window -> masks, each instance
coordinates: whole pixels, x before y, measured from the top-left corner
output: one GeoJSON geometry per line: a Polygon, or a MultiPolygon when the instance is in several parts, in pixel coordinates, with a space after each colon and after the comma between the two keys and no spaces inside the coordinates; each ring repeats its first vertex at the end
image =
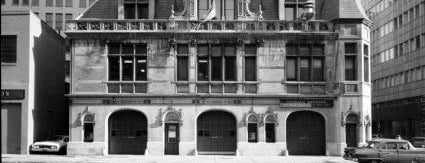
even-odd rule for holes
{"type": "Polygon", "coordinates": [[[87,0],[79,0],[79,6],[80,8],[84,8],[87,7],[87,0]]]}
{"type": "Polygon", "coordinates": [[[72,20],[73,18],[72,14],[68,13],[66,13],[65,16],[65,20],[72,20]]]}
{"type": "Polygon", "coordinates": [[[5,5],[5,0],[1,0],[1,5],[5,5]]]}
{"type": "Polygon", "coordinates": [[[29,0],[22,0],[22,6],[29,6],[29,0]]]}
{"type": "MultiPolygon", "coordinates": [[[[187,44],[177,44],[175,50],[176,48],[177,56],[177,81],[184,81],[188,82],[189,80],[189,45],[187,44]]],[[[189,84],[185,83],[178,83],[177,85],[176,83],[177,89],[177,93],[189,93],[189,84]]]]}
{"type": "Polygon", "coordinates": [[[1,63],[16,63],[17,61],[17,36],[15,35],[2,35],[1,38],[1,63]]]}
{"type": "Polygon", "coordinates": [[[142,81],[147,81],[147,44],[135,43],[137,44],[130,43],[120,44],[116,43],[108,44],[108,63],[109,67],[108,74],[108,78],[111,83],[108,84],[108,93],[147,93],[147,84],[142,81]],[[124,82],[126,83],[116,83],[116,81],[124,82]]]}
{"type": "Polygon", "coordinates": [[[245,45],[244,48],[244,80],[245,84],[244,85],[244,89],[245,93],[257,93],[257,84],[252,82],[256,82],[257,80],[257,46],[252,44],[250,45],[245,45]]]}
{"type": "Polygon", "coordinates": [[[257,131],[258,118],[255,116],[254,115],[250,115],[249,117],[248,115],[248,142],[252,142],[254,143],[258,142],[258,129],[257,131]]]}
{"type": "Polygon", "coordinates": [[[398,29],[398,23],[397,16],[393,21],[393,23],[394,27],[393,27],[395,30],[398,29]]]}
{"type": "Polygon", "coordinates": [[[417,36],[415,42],[416,40],[416,49],[422,48],[421,47],[421,41],[420,36],[417,36]]]}
{"type": "Polygon", "coordinates": [[[356,56],[347,55],[346,57],[345,55],[345,80],[350,81],[356,80],[356,56]]]}
{"type": "Polygon", "coordinates": [[[39,6],[39,0],[32,0],[32,6],[39,6]]]}
{"type": "Polygon", "coordinates": [[[324,45],[313,45],[303,44],[299,45],[295,44],[288,44],[286,48],[287,48],[286,71],[286,77],[288,81],[324,81],[324,45]]]}
{"type": "Polygon", "coordinates": [[[63,7],[63,0],[56,0],[56,7],[63,7]]]}
{"type": "Polygon", "coordinates": [[[415,18],[418,19],[420,15],[420,8],[419,4],[415,6],[415,18]]]}
{"type": "Polygon", "coordinates": [[[53,5],[53,0],[46,0],[46,6],[52,7],[53,5]]]}
{"type": "Polygon", "coordinates": [[[289,1],[287,0],[285,3],[285,20],[295,20],[301,17],[306,10],[304,8],[306,0],[293,0],[289,1]]]}
{"type": "Polygon", "coordinates": [[[366,82],[370,82],[369,77],[369,47],[368,45],[364,45],[363,50],[364,48],[364,81],[366,82]]]}
{"type": "Polygon", "coordinates": [[[61,31],[62,30],[63,20],[63,14],[61,13],[56,13],[56,25],[55,23],[56,30],[61,31]]]}
{"type": "Polygon", "coordinates": [[[93,142],[94,134],[94,115],[92,114],[86,114],[84,117],[84,123],[83,127],[84,135],[84,142],[93,142]]]}
{"type": "Polygon", "coordinates": [[[409,15],[410,21],[413,21],[414,19],[414,10],[412,7],[409,11],[409,15]]]}
{"type": "Polygon", "coordinates": [[[68,7],[73,7],[73,0],[65,0],[65,6],[68,7]]]}
{"type": "Polygon", "coordinates": [[[171,4],[173,4],[174,10],[174,11],[178,13],[184,11],[185,7],[185,5],[184,7],[185,3],[184,0],[171,0],[171,4]]]}
{"type": "Polygon", "coordinates": [[[19,0],[12,0],[12,5],[14,6],[18,6],[19,4],[19,0]]]}
{"type": "Polygon", "coordinates": [[[345,54],[356,54],[357,52],[357,43],[347,43],[343,44],[345,45],[345,54]]]}
{"type": "Polygon", "coordinates": [[[291,21],[289,20],[294,20],[296,19],[295,15],[296,17],[296,13],[295,10],[296,12],[295,6],[287,5],[285,7],[285,20],[291,21]]]}
{"type": "Polygon", "coordinates": [[[46,22],[52,29],[53,27],[53,13],[46,13],[46,22]]]}
{"type": "Polygon", "coordinates": [[[275,134],[275,129],[276,123],[277,121],[275,117],[269,114],[269,115],[264,116],[266,117],[265,120],[265,128],[266,142],[270,142],[272,143],[276,141],[275,134]]]}
{"type": "Polygon", "coordinates": [[[398,17],[399,23],[399,28],[401,28],[403,24],[403,18],[402,14],[398,17]]]}
{"type": "Polygon", "coordinates": [[[224,20],[234,20],[235,18],[235,1],[233,0],[199,0],[198,3],[198,15],[199,19],[203,19],[207,16],[208,12],[207,14],[208,10],[214,5],[211,3],[215,2],[216,12],[215,18],[213,19],[224,20]]]}
{"type": "Polygon", "coordinates": [[[89,0],[89,5],[91,5],[97,0],[89,0]]]}
{"type": "MultiPolygon", "coordinates": [[[[231,44],[225,45],[211,44],[204,44],[202,45],[198,45],[197,66],[197,81],[202,81],[197,85],[198,93],[223,93],[223,83],[215,83],[207,84],[211,81],[221,82],[224,81],[236,81],[236,46],[231,44]],[[209,91],[208,87],[211,87],[211,91],[209,91]],[[207,82],[201,82],[205,80],[207,82]]],[[[236,93],[236,85],[232,84],[228,85],[224,84],[225,89],[224,90],[225,93],[236,93]]]]}
{"type": "Polygon", "coordinates": [[[137,0],[125,0],[124,3],[124,19],[148,19],[149,10],[147,1],[137,0]]]}

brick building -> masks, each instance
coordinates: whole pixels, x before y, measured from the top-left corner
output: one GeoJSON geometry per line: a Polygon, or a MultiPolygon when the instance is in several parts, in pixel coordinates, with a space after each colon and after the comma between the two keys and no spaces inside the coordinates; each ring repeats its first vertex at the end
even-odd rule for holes
{"type": "Polygon", "coordinates": [[[369,28],[371,24],[358,1],[348,0],[281,0],[277,1],[255,0],[226,1],[221,0],[98,0],[79,19],[66,22],[66,33],[71,44],[71,79],[70,108],[70,141],[68,145],[68,154],[106,155],[111,154],[134,154],[157,155],[171,154],[186,155],[209,154],[264,155],[341,155],[345,146],[359,146],[371,137],[371,107],[369,66],[369,28]]]}
{"type": "Polygon", "coordinates": [[[374,130],[373,133],[382,137],[394,137],[400,134],[403,138],[410,139],[413,137],[425,136],[425,32],[425,2],[421,0],[402,1],[398,0],[383,0],[379,1],[361,1],[374,23],[371,27],[372,31],[372,42],[371,46],[372,58],[372,78],[373,88],[372,109],[374,130]]]}

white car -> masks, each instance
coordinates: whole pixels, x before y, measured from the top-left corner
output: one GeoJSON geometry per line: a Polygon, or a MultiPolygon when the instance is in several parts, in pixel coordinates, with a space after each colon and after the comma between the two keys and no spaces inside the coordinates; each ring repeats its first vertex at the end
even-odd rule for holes
{"type": "Polygon", "coordinates": [[[32,144],[29,149],[30,154],[41,153],[51,153],[62,154],[66,154],[67,142],[69,141],[69,137],[64,135],[57,135],[55,136],[54,136],[45,141],[39,141],[32,144]]]}

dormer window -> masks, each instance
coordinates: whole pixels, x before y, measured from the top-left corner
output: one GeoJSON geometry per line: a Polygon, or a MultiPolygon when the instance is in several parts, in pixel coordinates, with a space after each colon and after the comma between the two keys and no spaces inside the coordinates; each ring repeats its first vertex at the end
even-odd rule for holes
{"type": "Polygon", "coordinates": [[[148,19],[149,11],[149,5],[148,0],[124,0],[124,19],[148,19]]]}
{"type": "Polygon", "coordinates": [[[285,20],[294,20],[301,19],[301,18],[303,15],[303,13],[309,13],[311,12],[311,8],[308,8],[312,6],[309,6],[309,4],[313,3],[314,5],[314,0],[286,0],[285,3],[285,20]],[[308,5],[309,7],[307,7],[308,5]]]}

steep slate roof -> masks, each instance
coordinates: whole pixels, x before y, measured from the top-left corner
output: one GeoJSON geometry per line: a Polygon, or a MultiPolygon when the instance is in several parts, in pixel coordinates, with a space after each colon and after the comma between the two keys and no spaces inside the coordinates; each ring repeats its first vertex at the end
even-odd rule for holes
{"type": "Polygon", "coordinates": [[[322,9],[320,14],[322,19],[330,20],[339,19],[365,19],[368,21],[370,21],[363,8],[359,0],[325,0],[324,3],[323,9],[322,9]]]}
{"type": "Polygon", "coordinates": [[[116,0],[98,0],[90,6],[87,10],[82,13],[78,19],[118,19],[118,1],[116,0]]]}

